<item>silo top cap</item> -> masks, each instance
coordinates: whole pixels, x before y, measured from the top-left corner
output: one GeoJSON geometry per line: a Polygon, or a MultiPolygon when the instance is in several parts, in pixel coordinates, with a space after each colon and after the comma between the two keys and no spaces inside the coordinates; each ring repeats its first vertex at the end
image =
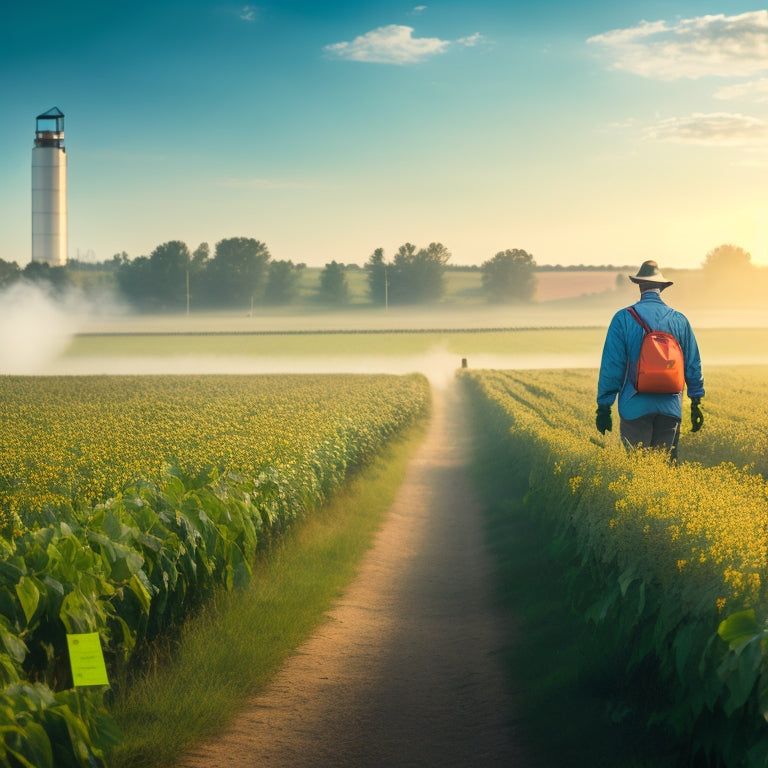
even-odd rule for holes
{"type": "Polygon", "coordinates": [[[39,115],[38,115],[36,119],[50,119],[61,118],[65,116],[58,107],[54,107],[47,111],[39,115]]]}

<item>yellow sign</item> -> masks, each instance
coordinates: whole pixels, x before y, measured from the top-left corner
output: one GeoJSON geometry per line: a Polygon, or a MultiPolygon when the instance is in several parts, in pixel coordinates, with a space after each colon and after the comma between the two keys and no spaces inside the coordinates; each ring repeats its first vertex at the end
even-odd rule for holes
{"type": "Polygon", "coordinates": [[[99,633],[86,633],[84,634],[67,634],[67,641],[74,686],[85,686],[108,685],[109,683],[100,640],[99,633]]]}

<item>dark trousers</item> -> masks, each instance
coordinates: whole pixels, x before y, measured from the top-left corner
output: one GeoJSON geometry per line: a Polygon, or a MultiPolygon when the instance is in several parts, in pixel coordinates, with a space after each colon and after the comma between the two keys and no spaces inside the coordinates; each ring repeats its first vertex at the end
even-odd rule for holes
{"type": "Polygon", "coordinates": [[[645,447],[656,447],[663,448],[669,452],[672,460],[677,460],[677,448],[680,431],[680,419],[662,414],[649,414],[633,420],[620,419],[620,434],[622,442],[628,447],[637,447],[641,445],[645,447]]]}

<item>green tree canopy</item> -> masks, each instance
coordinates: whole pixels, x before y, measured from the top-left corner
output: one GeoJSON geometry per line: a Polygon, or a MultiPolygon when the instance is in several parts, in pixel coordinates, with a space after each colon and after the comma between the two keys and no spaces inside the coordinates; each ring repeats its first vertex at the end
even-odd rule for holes
{"type": "Polygon", "coordinates": [[[369,258],[365,265],[365,269],[367,273],[368,290],[370,299],[375,306],[384,306],[387,300],[386,282],[388,278],[386,265],[383,248],[377,248],[369,258]]]}
{"type": "Polygon", "coordinates": [[[730,244],[723,244],[712,250],[707,254],[702,266],[704,271],[712,275],[719,275],[738,274],[741,278],[745,272],[751,272],[754,267],[751,261],[751,254],[740,247],[730,244]]]}
{"type": "Polygon", "coordinates": [[[493,258],[482,263],[482,285],[487,297],[490,302],[499,303],[528,302],[532,300],[536,290],[537,280],[535,273],[536,264],[532,256],[523,249],[508,249],[497,253],[493,258]]]}
{"type": "Polygon", "coordinates": [[[214,257],[206,263],[205,278],[209,302],[217,305],[228,304],[237,304],[248,307],[253,300],[260,301],[264,293],[268,265],[271,257],[266,245],[260,241],[252,238],[236,237],[221,240],[216,244],[214,257]]]}
{"type": "Polygon", "coordinates": [[[282,260],[269,263],[264,300],[265,304],[276,305],[283,305],[292,303],[298,297],[299,281],[305,265],[301,264],[295,266],[291,260],[282,260]]]}
{"type": "Polygon", "coordinates": [[[407,242],[399,248],[389,273],[389,301],[395,303],[418,303],[438,301],[445,292],[445,267],[451,255],[443,244],[434,242],[427,247],[417,251],[415,245],[407,242]]]}
{"type": "Polygon", "coordinates": [[[343,305],[348,304],[350,299],[348,282],[345,268],[343,264],[339,263],[335,260],[325,265],[320,275],[319,297],[321,301],[336,305],[343,305]]]}
{"type": "Polygon", "coordinates": [[[187,246],[183,241],[174,240],[165,243],[157,247],[149,256],[150,271],[154,284],[153,291],[159,307],[165,309],[176,309],[184,307],[186,303],[188,270],[190,266],[191,256],[187,246]]]}
{"type": "Polygon", "coordinates": [[[20,274],[20,270],[16,262],[8,262],[0,259],[0,289],[4,286],[8,285],[17,280],[20,274]]]}
{"type": "Polygon", "coordinates": [[[60,290],[69,284],[69,276],[65,266],[52,266],[45,262],[40,262],[32,261],[27,264],[21,272],[21,276],[25,279],[37,283],[46,283],[56,290],[60,290]]]}
{"type": "Polygon", "coordinates": [[[178,310],[186,307],[187,293],[187,281],[191,258],[188,248],[184,242],[176,240],[164,243],[153,250],[149,257],[141,256],[131,261],[120,262],[116,275],[118,285],[126,297],[133,303],[143,308],[157,310],[178,310]]]}

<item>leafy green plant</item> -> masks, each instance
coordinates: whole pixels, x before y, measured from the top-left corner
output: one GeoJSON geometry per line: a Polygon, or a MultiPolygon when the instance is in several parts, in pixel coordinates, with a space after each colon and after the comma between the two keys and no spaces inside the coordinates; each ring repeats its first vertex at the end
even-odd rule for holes
{"type": "Polygon", "coordinates": [[[621,664],[628,696],[616,690],[611,705],[615,717],[625,717],[633,709],[652,723],[663,724],[672,738],[694,753],[730,766],[763,765],[768,757],[768,737],[764,716],[766,645],[761,629],[745,621],[745,610],[768,616],[765,566],[768,549],[764,522],[768,515],[763,477],[724,463],[713,466],[684,462],[672,467],[660,452],[630,451],[594,436],[592,414],[586,414],[574,372],[487,372],[466,372],[463,377],[485,429],[495,430],[529,477],[523,510],[546,522],[552,532],[552,548],[566,576],[574,609],[592,624],[621,664]]]}
{"type": "MultiPolygon", "coordinates": [[[[286,411],[285,393],[274,387],[281,379],[248,379],[251,390],[265,386],[260,403],[270,403],[282,418],[271,420],[273,432],[250,444],[246,435],[234,451],[224,453],[221,441],[209,454],[188,442],[192,454],[169,457],[167,468],[130,481],[117,492],[95,500],[90,491],[60,496],[56,488],[68,469],[57,475],[43,473],[37,499],[28,487],[18,496],[18,483],[7,484],[15,526],[10,536],[0,539],[0,674],[5,705],[0,707],[0,728],[9,764],[48,766],[50,753],[56,755],[56,766],[99,766],[104,748],[120,737],[103,704],[103,689],[72,689],[66,649],[66,634],[98,632],[112,680],[123,684],[134,653],[211,596],[218,587],[231,590],[248,584],[257,548],[266,546],[296,519],[311,512],[340,485],[355,466],[371,459],[387,440],[425,413],[429,400],[428,385],[423,377],[326,377],[305,382],[310,398],[286,411]],[[323,408],[322,398],[333,392],[334,382],[338,389],[334,407],[323,408]],[[28,510],[17,506],[22,497],[32,501],[28,510]],[[367,400],[374,391],[380,400],[367,400]]],[[[200,380],[177,379],[178,397],[185,401],[192,390],[202,408],[207,398],[226,390],[227,380],[211,378],[206,396],[200,380]]],[[[109,397],[121,400],[124,417],[147,410],[161,417],[153,404],[128,397],[117,381],[104,381],[109,397]]],[[[87,478],[106,477],[98,462],[76,471],[87,478]]],[[[294,395],[301,393],[301,380],[292,378],[283,382],[294,395]]],[[[66,396],[83,382],[56,382],[66,396]]],[[[243,391],[244,379],[233,379],[234,403],[243,391]]],[[[59,450],[62,442],[48,436],[49,444],[59,450]]],[[[216,416],[229,417],[217,402],[216,416]]],[[[135,458],[125,453],[125,461],[135,466],[135,458]]],[[[16,458],[19,467],[35,462],[16,458]]],[[[78,442],[78,456],[88,451],[78,442]]]]}

